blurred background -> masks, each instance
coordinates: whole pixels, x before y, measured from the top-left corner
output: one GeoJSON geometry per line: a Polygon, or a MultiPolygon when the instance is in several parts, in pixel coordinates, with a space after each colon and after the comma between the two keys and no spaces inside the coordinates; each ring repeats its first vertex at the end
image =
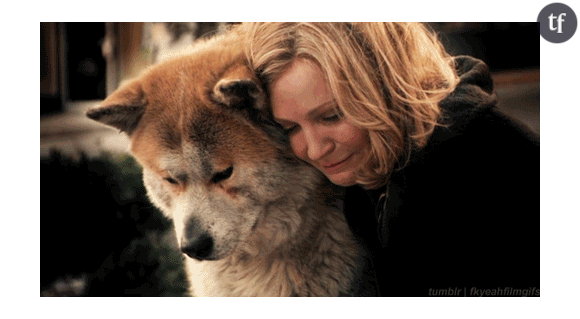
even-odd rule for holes
{"type": "MultiPolygon", "coordinates": [[[[232,23],[216,22],[178,23],[80,23],[44,22],[40,25],[40,149],[41,171],[41,265],[41,296],[183,296],[186,288],[182,266],[182,255],[177,249],[170,222],[147,201],[139,167],[128,154],[128,139],[116,131],[85,118],[86,109],[102,100],[124,82],[137,75],[148,66],[173,56],[188,52],[197,40],[223,32],[232,23]]],[[[539,134],[540,128],[540,79],[539,34],[536,23],[428,23],[439,35],[448,52],[453,55],[470,55],[485,61],[491,69],[501,110],[519,120],[539,134]]]]}

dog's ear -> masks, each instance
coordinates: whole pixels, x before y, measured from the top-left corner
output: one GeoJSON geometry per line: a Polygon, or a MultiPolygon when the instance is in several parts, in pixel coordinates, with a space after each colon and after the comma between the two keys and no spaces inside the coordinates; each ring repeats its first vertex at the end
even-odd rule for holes
{"type": "Polygon", "coordinates": [[[250,111],[252,109],[257,110],[262,113],[266,111],[266,97],[263,90],[249,68],[244,65],[231,69],[216,83],[213,89],[212,96],[218,103],[225,105],[231,108],[250,111]]]}
{"type": "Polygon", "coordinates": [[[256,81],[248,78],[243,78],[241,79],[222,79],[215,85],[213,93],[214,98],[219,102],[233,108],[240,109],[248,107],[254,108],[260,111],[265,111],[265,94],[256,81]]]}
{"type": "Polygon", "coordinates": [[[266,94],[255,77],[247,67],[243,66],[229,73],[216,83],[213,89],[212,96],[215,101],[231,109],[236,110],[263,129],[273,140],[281,142],[279,145],[287,145],[283,142],[286,141],[287,137],[280,125],[273,121],[271,112],[266,103],[266,94]]]}
{"type": "Polygon", "coordinates": [[[87,117],[102,123],[116,128],[130,135],[137,126],[141,118],[144,113],[147,102],[147,98],[139,81],[134,81],[125,85],[106,98],[101,104],[89,109],[86,113],[87,117]]]}

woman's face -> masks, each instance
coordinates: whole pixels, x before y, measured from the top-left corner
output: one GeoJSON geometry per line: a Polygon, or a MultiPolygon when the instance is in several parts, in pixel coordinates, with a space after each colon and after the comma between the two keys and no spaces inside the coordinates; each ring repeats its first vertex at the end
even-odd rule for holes
{"type": "Polygon", "coordinates": [[[301,159],[309,163],[321,171],[335,184],[343,186],[353,186],[356,182],[356,173],[361,166],[370,147],[369,139],[366,130],[358,128],[348,122],[337,109],[335,101],[320,69],[316,64],[304,59],[296,59],[293,63],[270,88],[272,109],[275,120],[284,127],[289,137],[293,151],[301,159]]]}

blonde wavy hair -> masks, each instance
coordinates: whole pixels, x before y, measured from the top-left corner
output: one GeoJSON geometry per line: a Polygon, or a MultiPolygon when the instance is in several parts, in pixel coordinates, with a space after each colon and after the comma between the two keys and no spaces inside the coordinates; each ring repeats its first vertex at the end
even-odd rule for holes
{"type": "Polygon", "coordinates": [[[452,58],[446,53],[436,35],[421,23],[245,23],[237,26],[249,39],[246,53],[250,66],[268,89],[297,58],[304,58],[316,63],[321,69],[340,110],[351,124],[368,131],[371,149],[365,163],[358,172],[357,184],[370,189],[385,185],[392,171],[405,165],[413,150],[425,146],[441,116],[440,101],[453,91],[458,81],[452,58]]]}

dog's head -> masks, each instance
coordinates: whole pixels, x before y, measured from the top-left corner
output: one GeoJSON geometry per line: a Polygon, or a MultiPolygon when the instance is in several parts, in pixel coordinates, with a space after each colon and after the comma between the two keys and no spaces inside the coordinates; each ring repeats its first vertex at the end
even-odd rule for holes
{"type": "Polygon", "coordinates": [[[263,89],[247,66],[240,48],[223,44],[218,47],[209,46],[194,53],[153,67],[140,77],[121,87],[98,106],[88,111],[88,117],[121,130],[130,136],[130,150],[143,168],[144,183],[151,201],[173,220],[181,250],[193,258],[204,260],[213,260],[227,257],[255,228],[269,204],[284,195],[283,189],[287,187],[287,165],[299,165],[283,141],[284,133],[266,118],[265,97],[263,89]]]}

